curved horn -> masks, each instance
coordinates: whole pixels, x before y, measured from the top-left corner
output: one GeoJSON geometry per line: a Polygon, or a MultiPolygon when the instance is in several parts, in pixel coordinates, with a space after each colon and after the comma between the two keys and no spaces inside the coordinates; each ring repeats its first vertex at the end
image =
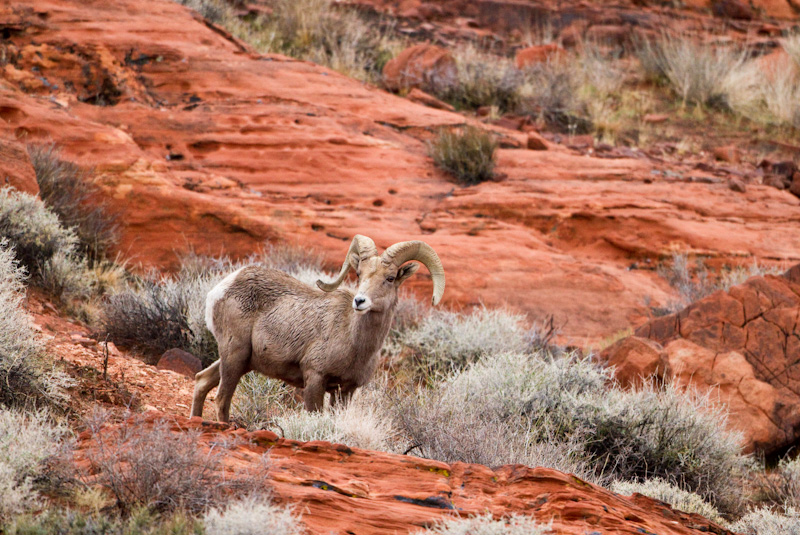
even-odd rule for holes
{"type": "Polygon", "coordinates": [[[384,262],[393,263],[398,267],[411,260],[416,260],[424,264],[429,271],[432,277],[434,286],[433,291],[432,304],[437,305],[440,301],[443,295],[445,287],[445,278],[443,266],[436,252],[427,243],[420,241],[407,241],[395,244],[386,249],[381,257],[384,262]]]}
{"type": "Polygon", "coordinates": [[[372,239],[362,235],[355,235],[351,243],[340,272],[336,280],[330,283],[326,283],[320,279],[315,282],[319,288],[327,292],[333,291],[339,287],[344,280],[350,268],[350,258],[351,254],[357,254],[361,260],[373,256],[377,256],[377,249],[372,239]]]}

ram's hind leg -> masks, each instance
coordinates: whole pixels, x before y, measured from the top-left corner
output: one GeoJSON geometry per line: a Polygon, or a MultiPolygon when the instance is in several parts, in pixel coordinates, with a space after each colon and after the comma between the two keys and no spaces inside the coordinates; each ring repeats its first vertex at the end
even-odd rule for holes
{"type": "Polygon", "coordinates": [[[243,375],[250,371],[250,365],[251,347],[248,340],[248,343],[238,346],[227,348],[226,359],[221,359],[220,376],[220,380],[216,398],[217,412],[218,421],[229,423],[230,407],[232,398],[239,381],[243,375]]]}
{"type": "Polygon", "coordinates": [[[217,386],[220,381],[220,372],[219,374],[220,361],[218,360],[209,367],[199,372],[195,376],[195,383],[193,399],[191,411],[191,416],[202,416],[203,408],[206,398],[211,389],[217,386]]]}

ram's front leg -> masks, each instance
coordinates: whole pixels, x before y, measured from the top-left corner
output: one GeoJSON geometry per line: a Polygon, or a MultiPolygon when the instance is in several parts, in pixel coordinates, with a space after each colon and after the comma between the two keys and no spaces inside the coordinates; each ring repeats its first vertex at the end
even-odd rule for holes
{"type": "Polygon", "coordinates": [[[324,397],[326,390],[326,381],[323,375],[316,372],[306,372],[304,379],[304,385],[303,396],[305,409],[309,411],[318,411],[322,409],[324,402],[324,397]]]}

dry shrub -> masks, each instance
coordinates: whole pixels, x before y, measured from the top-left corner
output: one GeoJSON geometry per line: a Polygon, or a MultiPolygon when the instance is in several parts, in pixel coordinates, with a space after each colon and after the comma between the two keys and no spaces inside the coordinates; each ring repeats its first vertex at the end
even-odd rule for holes
{"type": "Polygon", "coordinates": [[[18,518],[5,528],[8,535],[199,535],[203,533],[201,522],[181,512],[166,516],[158,515],[144,508],[135,510],[127,519],[119,518],[98,513],[87,514],[79,511],[50,509],[37,516],[26,516],[18,518]]]}
{"type": "Polygon", "coordinates": [[[613,492],[624,495],[630,495],[637,493],[668,503],[674,508],[685,512],[698,514],[716,523],[721,524],[725,522],[717,509],[698,495],[684,490],[660,478],[653,478],[641,482],[621,481],[613,482],[610,488],[613,492]]]}
{"type": "Polygon", "coordinates": [[[759,475],[757,481],[760,493],[764,500],[776,505],[783,506],[800,507],[800,458],[793,459],[781,459],[776,469],[770,472],[766,472],[759,475]]]}
{"type": "Polygon", "coordinates": [[[13,515],[19,514],[37,504],[39,495],[35,488],[35,482],[45,474],[45,461],[59,451],[61,441],[67,431],[64,427],[53,423],[46,412],[23,413],[12,410],[0,409],[0,521],[7,520],[13,515]]]}
{"type": "Polygon", "coordinates": [[[473,46],[456,48],[454,55],[457,69],[457,77],[454,83],[432,88],[437,96],[460,109],[475,109],[482,106],[493,106],[502,113],[515,110],[519,103],[519,91],[525,76],[513,64],[511,60],[481,51],[473,46]]]}
{"type": "Polygon", "coordinates": [[[23,308],[22,304],[25,297],[24,286],[25,273],[16,260],[14,250],[4,241],[0,241],[0,308],[3,312],[0,316],[0,385],[0,405],[8,407],[35,407],[43,404],[55,407],[61,406],[65,399],[62,389],[71,383],[64,374],[46,365],[43,357],[44,347],[40,339],[34,330],[30,318],[23,308]]]}
{"type": "Polygon", "coordinates": [[[299,520],[290,509],[275,505],[261,497],[248,496],[242,499],[228,503],[224,508],[213,508],[204,515],[204,523],[207,534],[218,535],[300,535],[306,532],[299,520]]]}
{"type": "Polygon", "coordinates": [[[452,131],[448,129],[441,129],[434,141],[429,144],[429,152],[435,164],[454,176],[459,183],[466,186],[473,185],[493,179],[496,160],[495,152],[498,144],[494,136],[482,129],[472,126],[468,126],[459,131],[452,131]]]}
{"type": "Polygon", "coordinates": [[[730,527],[732,531],[745,535],[795,535],[800,534],[800,511],[790,506],[783,514],[777,511],[767,508],[757,509],[748,513],[730,527]]]}
{"type": "Polygon", "coordinates": [[[476,462],[489,465],[512,463],[542,465],[540,445],[546,445],[552,455],[550,467],[575,472],[580,476],[603,483],[617,479],[639,481],[660,477],[673,482],[685,490],[695,492],[716,506],[729,510],[737,506],[741,494],[737,478],[749,468],[749,460],[740,454],[740,436],[726,429],[726,414],[707,398],[669,386],[631,391],[623,390],[612,383],[610,373],[588,359],[568,356],[553,358],[540,354],[506,353],[483,358],[465,370],[429,388],[420,388],[399,399],[395,411],[397,424],[421,456],[448,461],[476,462]]]}
{"type": "Polygon", "coordinates": [[[169,422],[162,420],[149,425],[142,417],[133,417],[123,424],[111,428],[104,427],[108,417],[96,413],[87,423],[94,442],[93,448],[86,450],[91,472],[96,475],[95,482],[108,489],[115,499],[118,510],[127,515],[141,506],[156,512],[183,510],[196,513],[207,509],[232,492],[256,491],[264,487],[266,465],[262,466],[262,473],[252,477],[223,479],[220,469],[221,458],[227,445],[221,442],[206,451],[199,441],[200,433],[196,431],[173,431],[169,422]]]}
{"type": "Polygon", "coordinates": [[[754,121],[767,124],[772,124],[800,129],[800,65],[790,58],[783,58],[766,68],[760,59],[754,59],[732,73],[731,105],[737,112],[754,121]]]}
{"type": "Polygon", "coordinates": [[[514,515],[496,520],[489,514],[466,518],[447,518],[429,528],[414,532],[418,535],[426,534],[445,535],[543,535],[552,532],[550,525],[541,525],[533,518],[520,515],[514,515]]]}
{"type": "Polygon", "coordinates": [[[703,42],[698,42],[687,35],[664,32],[658,39],[640,41],[636,48],[642,67],[650,78],[665,81],[683,102],[724,109],[730,106],[731,74],[737,72],[744,64],[747,56],[746,51],[722,47],[703,42]]]}
{"type": "Polygon", "coordinates": [[[116,217],[101,200],[101,191],[93,181],[91,172],[85,171],[75,164],[64,160],[54,145],[39,146],[33,145],[28,150],[40,190],[40,196],[47,207],[57,215],[63,226],[73,229],[79,241],[81,252],[93,262],[102,258],[110,248],[117,243],[119,226],[116,217]]]}

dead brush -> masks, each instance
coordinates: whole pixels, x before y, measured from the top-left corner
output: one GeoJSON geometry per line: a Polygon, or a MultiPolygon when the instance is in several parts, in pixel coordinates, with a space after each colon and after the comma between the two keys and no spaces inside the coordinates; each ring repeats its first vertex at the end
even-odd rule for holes
{"type": "Polygon", "coordinates": [[[207,447],[200,443],[198,431],[173,430],[171,422],[159,420],[149,425],[143,417],[135,416],[119,426],[107,426],[108,416],[104,413],[95,413],[87,422],[94,444],[86,451],[92,477],[87,483],[99,484],[113,495],[116,506],[121,513],[127,515],[142,506],[159,513],[182,510],[197,514],[220,502],[231,493],[263,492],[266,485],[267,463],[264,457],[256,474],[242,477],[222,477],[221,464],[225,453],[233,444],[224,442],[212,443],[207,447]]]}

